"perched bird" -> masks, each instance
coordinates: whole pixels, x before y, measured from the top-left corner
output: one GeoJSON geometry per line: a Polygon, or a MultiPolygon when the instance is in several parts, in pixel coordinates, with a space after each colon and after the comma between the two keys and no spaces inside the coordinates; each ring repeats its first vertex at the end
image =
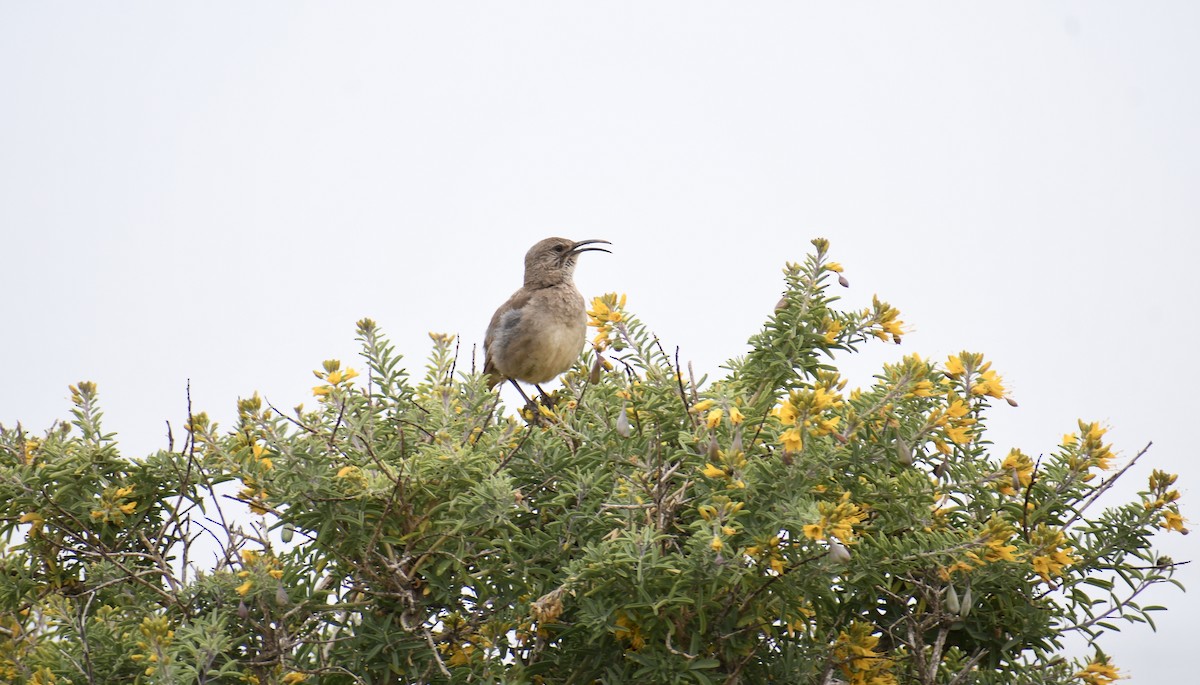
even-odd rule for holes
{"type": "Polygon", "coordinates": [[[516,381],[531,383],[545,396],[538,384],[553,379],[571,367],[579,357],[586,340],[586,316],[584,299],[574,285],[573,276],[578,254],[588,251],[610,252],[601,247],[588,247],[597,243],[610,244],[604,240],[573,241],[552,236],[537,243],[525,254],[524,285],[498,308],[489,323],[484,342],[485,360],[484,371],[490,388],[509,378],[524,395],[516,381]]]}

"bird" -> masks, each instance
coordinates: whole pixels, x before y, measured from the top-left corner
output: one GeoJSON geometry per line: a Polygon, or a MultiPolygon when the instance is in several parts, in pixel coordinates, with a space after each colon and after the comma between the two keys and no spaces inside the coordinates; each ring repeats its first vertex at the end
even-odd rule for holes
{"type": "Polygon", "coordinates": [[[529,400],[517,381],[533,384],[543,396],[547,396],[539,385],[562,374],[576,362],[585,344],[587,320],[584,300],[574,284],[573,277],[578,255],[587,251],[611,252],[595,244],[612,244],[598,239],[575,241],[559,237],[552,237],[536,242],[525,255],[523,285],[495,311],[487,328],[484,342],[485,368],[489,390],[505,380],[511,381],[525,399],[529,400]]]}

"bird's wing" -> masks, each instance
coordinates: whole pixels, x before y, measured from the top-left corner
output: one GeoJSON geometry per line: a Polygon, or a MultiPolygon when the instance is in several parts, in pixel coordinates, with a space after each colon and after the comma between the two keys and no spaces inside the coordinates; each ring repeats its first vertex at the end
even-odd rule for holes
{"type": "Polygon", "coordinates": [[[504,337],[503,332],[518,325],[522,315],[522,308],[530,301],[532,293],[524,288],[514,293],[506,302],[497,309],[490,321],[485,336],[484,344],[485,362],[483,372],[489,376],[489,387],[493,387],[505,379],[497,371],[493,359],[493,347],[499,339],[504,337]]]}

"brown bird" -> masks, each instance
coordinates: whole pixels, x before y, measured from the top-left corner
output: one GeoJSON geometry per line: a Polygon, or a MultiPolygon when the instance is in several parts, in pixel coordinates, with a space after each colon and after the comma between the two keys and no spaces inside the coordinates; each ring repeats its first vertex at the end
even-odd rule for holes
{"type": "Polygon", "coordinates": [[[599,247],[587,247],[598,243],[611,244],[604,240],[574,241],[553,236],[536,243],[525,255],[524,285],[498,308],[489,323],[484,342],[485,360],[484,371],[491,389],[508,378],[525,397],[516,380],[532,384],[545,396],[539,384],[551,380],[571,367],[579,357],[585,343],[587,320],[584,299],[574,285],[573,276],[578,254],[588,251],[610,251],[599,247]]]}

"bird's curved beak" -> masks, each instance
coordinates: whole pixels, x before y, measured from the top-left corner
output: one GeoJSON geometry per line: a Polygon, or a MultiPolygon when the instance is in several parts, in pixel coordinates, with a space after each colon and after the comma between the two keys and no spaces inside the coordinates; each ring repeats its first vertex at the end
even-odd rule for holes
{"type": "Polygon", "coordinates": [[[585,246],[597,244],[611,244],[608,240],[591,239],[575,242],[567,253],[572,254],[578,254],[587,251],[600,251],[612,254],[609,250],[599,247],[585,247],[585,246]]]}

